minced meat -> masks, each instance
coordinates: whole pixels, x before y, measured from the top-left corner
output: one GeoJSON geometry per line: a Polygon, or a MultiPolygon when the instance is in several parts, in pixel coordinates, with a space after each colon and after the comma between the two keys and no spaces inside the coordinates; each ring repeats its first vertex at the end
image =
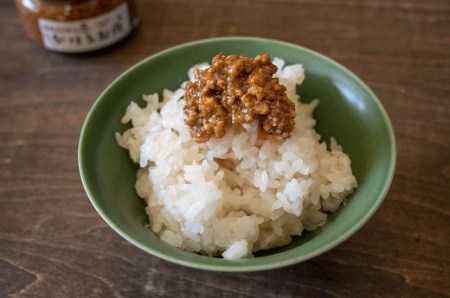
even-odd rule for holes
{"type": "Polygon", "coordinates": [[[213,58],[211,67],[204,70],[195,70],[195,81],[187,84],[185,92],[185,104],[184,111],[186,115],[185,124],[189,126],[193,137],[198,144],[208,141],[211,137],[220,138],[224,136],[226,127],[233,125],[241,125],[258,119],[260,127],[266,134],[278,136],[285,140],[289,138],[295,124],[295,104],[286,96],[286,89],[273,74],[277,71],[277,67],[273,64],[268,54],[257,55],[254,59],[235,55],[226,56],[219,54],[213,58]]]}

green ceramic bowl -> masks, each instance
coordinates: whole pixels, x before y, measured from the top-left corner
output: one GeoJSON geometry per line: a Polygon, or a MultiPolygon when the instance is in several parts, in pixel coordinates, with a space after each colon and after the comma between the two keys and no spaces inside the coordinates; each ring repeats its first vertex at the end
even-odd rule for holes
{"type": "Polygon", "coordinates": [[[241,37],[229,37],[202,40],[177,46],[154,55],[135,65],[114,80],[98,98],[88,115],[81,132],[78,157],[81,179],[92,204],[105,221],[119,234],[128,241],[152,255],[177,264],[195,268],[218,271],[255,271],[277,268],[308,260],[337,246],[363,226],[379,207],[387,192],[394,174],[396,154],[394,133],[387,115],[374,93],[356,76],[338,63],[318,53],[296,45],[268,39],[241,37]],[[281,57],[287,64],[302,63],[306,72],[306,79],[299,89],[303,101],[308,102],[317,97],[321,102],[315,113],[318,123],[316,128],[326,141],[333,135],[351,158],[353,171],[360,185],[349,199],[347,204],[339,209],[321,230],[298,237],[290,245],[256,254],[255,258],[233,261],[203,256],[174,248],[161,241],[146,225],[148,221],[144,208],[144,201],[135,194],[134,186],[137,167],[130,159],[127,152],[116,144],[114,133],[123,131],[127,128],[119,122],[130,101],[140,101],[142,94],[160,92],[165,88],[174,89],[187,79],[187,71],[192,65],[210,60],[218,52],[251,56],[267,52],[273,57],[281,57]]]}

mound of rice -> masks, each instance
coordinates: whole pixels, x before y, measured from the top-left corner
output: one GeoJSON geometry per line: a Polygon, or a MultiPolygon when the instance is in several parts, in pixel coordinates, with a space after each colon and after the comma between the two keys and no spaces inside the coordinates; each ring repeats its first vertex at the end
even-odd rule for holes
{"type": "MultiPolygon", "coordinates": [[[[358,184],[352,173],[350,160],[333,138],[330,151],[314,129],[315,121],[311,114],[319,102],[316,100],[309,104],[299,103],[296,87],[304,80],[304,71],[301,65],[284,66],[284,61],[275,57],[274,62],[278,67],[277,75],[287,90],[287,95],[296,105],[296,125],[291,137],[284,142],[271,138],[264,140],[257,138],[259,126],[255,122],[244,126],[244,130],[239,132],[228,129],[224,137],[199,144],[191,138],[188,128],[183,122],[184,90],[185,83],[177,91],[164,90],[161,102],[157,94],[143,95],[147,106],[140,108],[136,103],[131,102],[122,120],[123,124],[131,121],[132,127],[122,134],[116,133],[117,143],[129,150],[130,158],[141,166],[137,174],[136,191],[147,203],[146,211],[149,217],[150,227],[164,241],[178,248],[211,256],[221,255],[227,259],[237,259],[252,256],[252,252],[288,244],[292,241],[292,236],[300,236],[303,230],[314,230],[326,224],[328,212],[334,212],[358,184]]],[[[188,71],[191,81],[194,67],[207,67],[198,64],[188,71]]]]}

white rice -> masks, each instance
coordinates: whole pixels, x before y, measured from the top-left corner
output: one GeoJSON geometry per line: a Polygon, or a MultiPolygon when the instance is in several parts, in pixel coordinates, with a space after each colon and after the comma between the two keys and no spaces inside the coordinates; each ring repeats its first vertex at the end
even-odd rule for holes
{"type": "MultiPolygon", "coordinates": [[[[278,67],[277,75],[286,87],[288,96],[296,105],[296,125],[291,137],[282,143],[274,139],[262,140],[257,138],[258,126],[256,122],[244,126],[246,132],[236,132],[229,129],[223,138],[210,140],[198,145],[191,137],[187,127],[183,122],[184,90],[185,82],[177,91],[164,90],[161,103],[157,94],[143,96],[147,106],[140,108],[136,103],[131,102],[122,120],[123,124],[131,121],[132,127],[122,134],[116,133],[117,143],[129,150],[130,158],[141,166],[137,174],[136,191],[147,203],[146,211],[149,217],[150,227],[164,241],[178,248],[213,256],[221,255],[227,259],[237,259],[252,256],[252,252],[288,244],[292,241],[292,236],[300,236],[304,230],[314,230],[326,224],[328,213],[336,210],[357,185],[350,166],[350,159],[332,137],[329,151],[314,129],[315,121],[311,114],[319,102],[315,100],[309,104],[299,103],[296,87],[304,80],[304,71],[301,65],[284,66],[284,61],[275,57],[274,62],[278,67]]],[[[192,69],[188,71],[193,80],[192,69]]]]}

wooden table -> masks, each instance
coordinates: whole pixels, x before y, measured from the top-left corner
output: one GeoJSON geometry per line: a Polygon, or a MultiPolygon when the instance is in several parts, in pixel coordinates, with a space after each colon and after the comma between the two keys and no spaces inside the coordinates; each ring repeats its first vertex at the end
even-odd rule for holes
{"type": "Polygon", "coordinates": [[[138,2],[141,24],[131,37],[117,46],[89,55],[62,55],[43,50],[26,37],[12,1],[1,1],[0,6],[0,296],[25,297],[309,297],[438,297],[450,294],[450,1],[351,1],[261,0],[219,1],[143,0],[138,2]],[[181,267],[152,257],[125,241],[109,228],[91,206],[80,181],[77,163],[78,138],[85,116],[101,91],[118,75],[136,62],[163,49],[192,40],[226,35],[242,35],[268,37],[303,45],[329,56],[345,65],[362,78],[377,94],[391,117],[397,138],[398,160],[394,181],[384,203],[372,219],[350,239],[331,251],[309,261],[283,269],[245,274],[213,273],[181,267]]]}

